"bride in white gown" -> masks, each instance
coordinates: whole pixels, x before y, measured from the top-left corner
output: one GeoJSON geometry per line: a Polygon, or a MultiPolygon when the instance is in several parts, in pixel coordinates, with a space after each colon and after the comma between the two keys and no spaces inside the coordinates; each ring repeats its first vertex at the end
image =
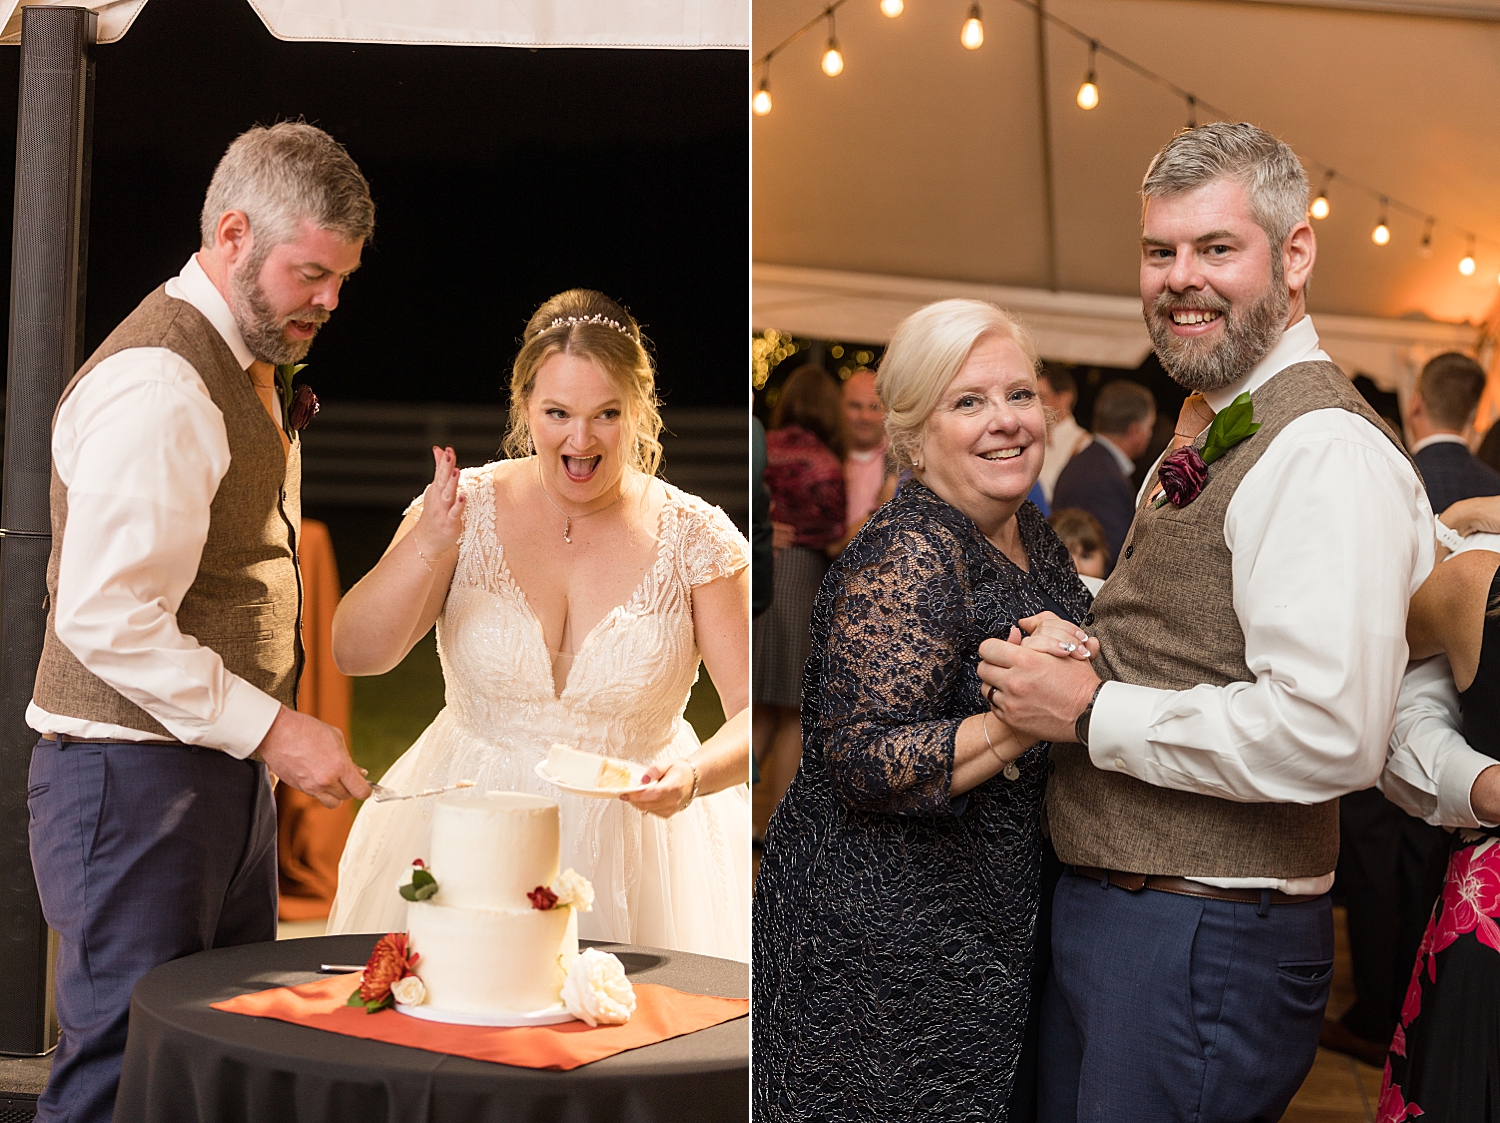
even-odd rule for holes
{"type": "MultiPolygon", "coordinates": [[[[435,450],[435,481],[410,508],[382,562],[344,597],[334,623],[334,657],[348,674],[381,674],[398,663],[435,622],[446,687],[446,708],[380,781],[404,793],[473,779],[480,789],[529,790],[561,804],[562,862],[590,878],[597,890],[593,910],[580,916],[580,936],[748,960],[750,883],[748,769],[748,547],[722,511],[656,478],[660,428],[651,369],[635,322],[617,303],[589,290],[572,290],[548,301],[531,320],[513,372],[509,459],[458,472],[451,450],[435,450]],[[533,771],[553,742],[649,764],[649,789],[620,799],[591,799],[563,793],[533,771]],[[701,658],[720,695],[728,721],[702,745],[682,716],[701,658]]],[[[406,906],[395,887],[413,859],[426,855],[433,799],[364,804],[343,855],[329,933],[404,931],[406,906]]]]}

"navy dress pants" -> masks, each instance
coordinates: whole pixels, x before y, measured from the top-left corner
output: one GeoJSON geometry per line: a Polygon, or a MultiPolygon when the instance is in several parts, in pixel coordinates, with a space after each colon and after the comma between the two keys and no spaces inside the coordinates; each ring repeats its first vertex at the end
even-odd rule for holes
{"type": "Polygon", "coordinates": [[[177,744],[65,743],[43,740],[34,748],[29,777],[30,849],[45,918],[61,938],[56,970],[56,1005],[61,1034],[48,1084],[37,1105],[39,1123],[110,1123],[126,1037],[131,990],[141,976],[162,963],[206,949],[275,939],[277,912],[276,824],[273,797],[265,765],[211,750],[177,744]]]}
{"type": "Polygon", "coordinates": [[[1039,1068],[1040,1123],[1248,1123],[1278,1120],[1313,1064],[1333,970],[1332,904],[1327,894],[1306,902],[1261,907],[1150,890],[1129,891],[1070,873],[1063,875],[1054,899],[1052,938],[1053,968],[1043,1000],[1039,1068]]]}

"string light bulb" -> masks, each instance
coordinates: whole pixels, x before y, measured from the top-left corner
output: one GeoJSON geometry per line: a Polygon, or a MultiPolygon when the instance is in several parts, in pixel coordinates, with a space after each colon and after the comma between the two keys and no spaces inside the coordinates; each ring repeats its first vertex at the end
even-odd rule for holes
{"type": "Polygon", "coordinates": [[[1463,276],[1472,276],[1476,270],[1476,262],[1474,256],[1475,242],[1471,235],[1468,242],[1468,250],[1464,258],[1459,262],[1458,269],[1463,276]]]}
{"type": "Polygon", "coordinates": [[[1371,234],[1372,241],[1375,245],[1383,247],[1389,243],[1391,235],[1387,222],[1388,201],[1386,197],[1382,196],[1380,217],[1378,222],[1371,234]]]}
{"type": "Polygon", "coordinates": [[[1096,82],[1095,56],[1098,45],[1097,41],[1091,41],[1089,49],[1089,61],[1087,75],[1077,94],[1076,100],[1079,107],[1087,111],[1096,107],[1099,103],[1099,94],[1096,82]]]}
{"type": "Polygon", "coordinates": [[[844,70],[844,61],[837,44],[834,11],[833,7],[829,7],[826,12],[828,22],[829,36],[826,50],[822,58],[821,67],[827,77],[838,77],[844,70]]]}
{"type": "Polygon", "coordinates": [[[1424,260],[1432,258],[1432,238],[1434,219],[1430,216],[1426,219],[1420,246],[1420,255],[1424,260]]]}
{"type": "Polygon", "coordinates": [[[889,18],[895,18],[901,15],[904,10],[904,0],[880,0],[880,9],[882,13],[889,18]]]}
{"type": "Polygon", "coordinates": [[[770,113],[772,108],[772,100],[768,88],[768,77],[762,77],[757,91],[752,100],[752,108],[754,113],[759,116],[764,116],[770,113]]]}
{"type": "Polygon", "coordinates": [[[979,5],[974,3],[962,28],[960,39],[961,44],[968,50],[977,50],[984,42],[984,33],[979,5]]]}
{"type": "Polygon", "coordinates": [[[1326,171],[1318,195],[1313,201],[1309,209],[1309,213],[1313,218],[1321,220],[1327,218],[1331,212],[1331,207],[1327,195],[1327,191],[1334,177],[1334,173],[1331,169],[1326,171]]]}
{"type": "Polygon", "coordinates": [[[1197,98],[1190,94],[1185,97],[1189,116],[1186,127],[1189,131],[1197,127],[1197,98]]]}

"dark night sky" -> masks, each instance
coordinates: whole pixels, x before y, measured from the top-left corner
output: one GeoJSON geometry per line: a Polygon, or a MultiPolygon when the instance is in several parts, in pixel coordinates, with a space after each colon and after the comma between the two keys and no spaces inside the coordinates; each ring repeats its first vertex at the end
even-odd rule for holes
{"type": "MultiPolygon", "coordinates": [[[[749,287],[747,53],[736,51],[555,50],[306,44],[277,41],[244,0],[150,0],[124,40],[98,48],[86,343],[90,351],[153,287],[176,272],[198,244],[198,213],[213,167],[231,139],[248,126],[301,115],[344,142],[370,182],[377,206],[376,238],[309,356],[308,380],[326,401],[356,398],[498,403],[523,325],[537,304],[573,285],[598,288],[624,301],[656,343],[662,394],[669,406],[735,406],[745,402],[749,287]]],[[[0,47],[0,120],[15,121],[20,52],[0,47]]],[[[14,128],[0,129],[0,209],[12,209],[14,128]]],[[[9,223],[4,223],[0,251],[9,256],[9,223]]]]}

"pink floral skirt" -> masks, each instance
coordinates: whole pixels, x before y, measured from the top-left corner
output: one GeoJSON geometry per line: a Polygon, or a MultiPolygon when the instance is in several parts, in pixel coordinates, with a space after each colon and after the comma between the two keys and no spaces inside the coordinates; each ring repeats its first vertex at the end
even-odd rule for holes
{"type": "Polygon", "coordinates": [[[1500,1123],[1500,924],[1500,839],[1487,837],[1471,843],[1459,842],[1450,859],[1445,884],[1421,943],[1409,987],[1387,1059],[1377,1123],[1390,1123],[1419,1117],[1426,1123],[1500,1123]]]}

